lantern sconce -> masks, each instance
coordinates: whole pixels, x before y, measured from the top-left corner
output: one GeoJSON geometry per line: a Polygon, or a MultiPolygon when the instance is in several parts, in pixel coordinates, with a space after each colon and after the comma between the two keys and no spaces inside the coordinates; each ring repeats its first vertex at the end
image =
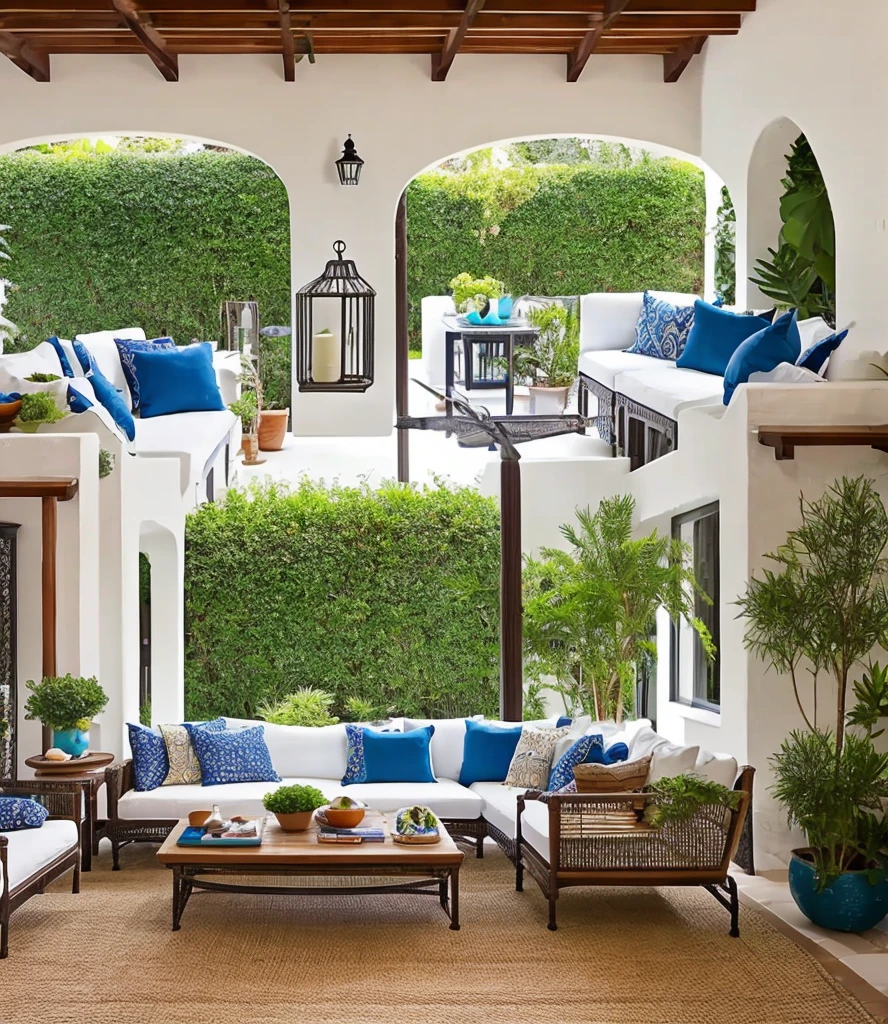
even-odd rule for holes
{"type": "Polygon", "coordinates": [[[350,133],[344,144],[342,157],[335,161],[341,185],[358,186],[362,168],[364,162],[357,152],[350,133]]]}

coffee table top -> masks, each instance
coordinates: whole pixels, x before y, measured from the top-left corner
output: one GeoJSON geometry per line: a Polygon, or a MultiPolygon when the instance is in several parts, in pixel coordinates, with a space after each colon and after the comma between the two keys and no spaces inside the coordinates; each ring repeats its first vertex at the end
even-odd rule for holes
{"type": "Polygon", "coordinates": [[[449,866],[462,864],[464,857],[444,827],[440,826],[441,842],[430,845],[397,844],[391,839],[387,819],[377,812],[368,812],[362,824],[383,826],[387,834],[384,842],[353,844],[322,843],[318,841],[316,825],[304,832],[295,833],[282,831],[273,815],[268,815],[261,845],[257,847],[178,847],[177,841],[188,824],[187,819],[180,820],[166,839],[157,854],[159,862],[166,865],[270,865],[275,864],[312,865],[360,864],[368,866],[379,865],[402,865],[449,866]]]}

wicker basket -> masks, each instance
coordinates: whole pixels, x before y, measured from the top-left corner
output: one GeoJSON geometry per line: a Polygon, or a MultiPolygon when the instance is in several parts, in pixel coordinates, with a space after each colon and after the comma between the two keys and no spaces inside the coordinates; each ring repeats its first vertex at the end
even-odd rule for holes
{"type": "Polygon", "coordinates": [[[574,775],[578,793],[614,793],[639,791],[645,785],[650,771],[651,755],[637,760],[608,765],[584,763],[575,766],[574,775]]]}

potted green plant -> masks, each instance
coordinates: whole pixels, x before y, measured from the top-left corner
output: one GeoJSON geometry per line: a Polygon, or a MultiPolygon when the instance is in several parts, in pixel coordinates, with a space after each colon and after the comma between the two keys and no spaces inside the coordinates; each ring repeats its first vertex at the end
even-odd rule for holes
{"type": "Polygon", "coordinates": [[[314,812],[329,802],[320,790],[313,786],[301,785],[283,786],[263,797],[263,806],[275,815],[282,830],[289,832],[301,832],[310,828],[314,812]]]}
{"type": "Polygon", "coordinates": [[[709,657],[716,653],[709,632],[695,614],[695,594],[708,601],[695,579],[688,545],[654,531],[641,539],[633,535],[635,500],[630,495],[603,499],[596,510],[577,510],[578,526],[567,524],[560,528],[571,550],[542,548],[539,557],[526,559],[524,574],[524,644],[528,674],[537,679],[554,676],[568,710],[589,713],[597,720],[621,720],[633,704],[636,666],[644,655],[657,655],[653,639],[657,611],[663,606],[674,618],[685,619],[698,634],[709,657]]]}
{"type": "Polygon", "coordinates": [[[458,313],[477,312],[482,319],[489,312],[491,299],[501,299],[505,293],[505,284],[489,276],[481,278],[475,278],[470,274],[463,272],[455,277],[448,283],[453,293],[454,304],[458,313]]]}
{"type": "Polygon", "coordinates": [[[857,931],[872,927],[888,913],[888,874],[883,853],[888,837],[888,756],[877,749],[878,723],[888,715],[888,668],[866,663],[874,647],[885,645],[888,634],[888,514],[871,480],[842,478],[815,501],[801,501],[801,524],[778,550],[765,556],[773,567],[752,578],[738,604],[747,622],[745,646],[791,684],[802,727],[792,731],[772,759],[775,797],[787,811],[789,822],[805,833],[806,847],[793,850],[789,871],[790,891],[801,910],[817,924],[837,930],[857,931]],[[818,691],[835,694],[825,715],[818,691]]]}
{"type": "Polygon", "coordinates": [[[21,405],[14,423],[21,431],[33,433],[37,431],[40,425],[44,423],[50,424],[61,420],[67,414],[58,408],[54,394],[49,392],[37,392],[21,394],[21,405]]]}
{"type": "Polygon", "coordinates": [[[516,380],[528,386],[530,394],[530,414],[560,414],[565,410],[570,392],[577,378],[579,350],[579,320],[575,309],[557,305],[529,311],[528,320],[540,332],[532,347],[518,347],[513,354],[513,374],[516,380]]]}
{"type": "Polygon", "coordinates": [[[93,718],[103,710],[109,701],[107,695],[94,677],[75,677],[69,674],[63,677],[45,677],[39,684],[29,680],[26,687],[32,691],[25,704],[25,719],[36,720],[53,730],[53,745],[73,756],[81,756],[89,747],[89,729],[93,718]]]}

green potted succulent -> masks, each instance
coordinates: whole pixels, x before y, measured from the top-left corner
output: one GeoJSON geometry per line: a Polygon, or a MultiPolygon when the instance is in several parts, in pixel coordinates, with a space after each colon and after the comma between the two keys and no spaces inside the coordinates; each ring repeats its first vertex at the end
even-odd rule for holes
{"type": "Polygon", "coordinates": [[[13,424],[24,432],[35,433],[41,424],[46,423],[50,424],[63,419],[66,413],[58,408],[54,394],[49,392],[37,392],[21,394],[21,406],[13,424]]]}
{"type": "Polygon", "coordinates": [[[275,814],[281,829],[287,832],[301,832],[310,828],[314,812],[328,803],[327,799],[317,787],[296,784],[281,787],[263,797],[263,804],[265,809],[275,814]]]}
{"type": "Polygon", "coordinates": [[[791,685],[802,726],[790,733],[772,759],[775,782],[771,791],[787,812],[789,823],[804,832],[807,846],[793,850],[789,872],[790,891],[801,910],[816,924],[836,930],[861,931],[874,926],[888,913],[888,867],[884,853],[888,843],[888,757],[874,743],[884,730],[878,725],[888,714],[888,668],[868,661],[875,646],[885,647],[888,630],[888,514],[871,480],[845,478],[835,482],[819,500],[801,502],[801,524],[777,551],[766,556],[772,566],[751,579],[738,605],[747,621],[745,645],[791,685]],[[818,705],[818,688],[830,697],[818,705]]]}
{"type": "Polygon", "coordinates": [[[555,304],[528,312],[528,322],[539,330],[539,335],[532,347],[518,347],[513,354],[513,373],[515,380],[528,386],[530,394],[530,414],[561,414],[566,406],[570,392],[578,376],[579,340],[579,320],[575,309],[555,304]]]}
{"type": "Polygon", "coordinates": [[[105,708],[108,702],[107,695],[94,677],[75,677],[69,674],[63,677],[45,677],[39,684],[29,680],[26,687],[32,691],[25,704],[25,719],[36,720],[53,730],[53,745],[68,754],[78,757],[87,751],[89,744],[89,729],[93,718],[105,708]]]}

